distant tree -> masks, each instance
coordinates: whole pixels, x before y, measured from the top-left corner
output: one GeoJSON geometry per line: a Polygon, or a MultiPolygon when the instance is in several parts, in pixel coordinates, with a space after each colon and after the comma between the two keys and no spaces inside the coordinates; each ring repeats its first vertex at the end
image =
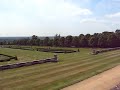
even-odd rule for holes
{"type": "Polygon", "coordinates": [[[68,47],[72,46],[72,41],[73,37],[70,35],[66,37],[65,40],[65,46],[68,47]]]}
{"type": "Polygon", "coordinates": [[[85,36],[81,38],[80,42],[80,46],[83,47],[87,47],[88,45],[88,41],[85,36]]]}
{"type": "Polygon", "coordinates": [[[89,46],[94,47],[98,46],[97,45],[97,41],[95,37],[93,36],[92,36],[89,41],[89,46]]]}
{"type": "Polygon", "coordinates": [[[107,43],[105,42],[107,42],[107,38],[103,35],[101,34],[98,40],[98,46],[101,47],[107,47],[107,43]]]}
{"type": "Polygon", "coordinates": [[[48,43],[48,46],[53,46],[53,39],[50,39],[48,43]]]}
{"type": "Polygon", "coordinates": [[[39,46],[40,46],[40,41],[42,40],[38,39],[36,41],[36,45],[39,46]]]}
{"type": "Polygon", "coordinates": [[[120,29],[117,29],[115,32],[115,34],[118,40],[117,42],[117,46],[120,47],[120,29]]]}
{"type": "Polygon", "coordinates": [[[79,39],[76,35],[75,37],[73,37],[72,41],[72,45],[76,47],[79,47],[79,39]]]}
{"type": "Polygon", "coordinates": [[[49,45],[49,41],[50,41],[49,37],[45,37],[44,41],[44,45],[47,46],[49,45]]]}
{"type": "Polygon", "coordinates": [[[38,37],[39,36],[33,35],[31,41],[30,40],[32,46],[33,45],[37,45],[38,43],[37,42],[38,40],[39,42],[38,37]]]}
{"type": "Polygon", "coordinates": [[[17,40],[13,40],[13,45],[17,45],[18,44],[17,40]]]}
{"type": "Polygon", "coordinates": [[[88,41],[91,36],[90,34],[86,34],[85,36],[88,41]]]}
{"type": "Polygon", "coordinates": [[[94,35],[91,35],[89,39],[88,44],[90,47],[97,47],[98,45],[99,34],[98,33],[94,33],[94,35]]]}
{"type": "Polygon", "coordinates": [[[60,35],[56,34],[54,38],[54,46],[59,46],[60,35]]]}
{"type": "Polygon", "coordinates": [[[89,40],[91,37],[91,35],[89,34],[87,34],[84,36],[85,40],[85,44],[86,42],[85,47],[89,47],[88,43],[89,45],[89,40]]]}
{"type": "Polygon", "coordinates": [[[79,37],[79,39],[85,36],[83,35],[85,34],[80,34],[79,37]]]}
{"type": "Polygon", "coordinates": [[[0,45],[3,45],[3,42],[1,40],[0,45]]]}
{"type": "Polygon", "coordinates": [[[40,40],[40,46],[44,46],[44,40],[40,40]]]}
{"type": "Polygon", "coordinates": [[[65,45],[65,37],[61,37],[59,41],[59,46],[60,46],[64,47],[65,45]]]}
{"type": "Polygon", "coordinates": [[[114,34],[110,34],[107,39],[107,40],[108,47],[114,47],[118,46],[117,43],[118,45],[118,40],[117,36],[113,33],[114,34]]]}
{"type": "Polygon", "coordinates": [[[34,40],[38,39],[38,36],[34,35],[32,37],[33,41],[34,40]]]}
{"type": "Polygon", "coordinates": [[[107,31],[100,33],[95,33],[92,35],[88,34],[84,35],[85,34],[81,34],[78,36],[73,36],[69,35],[65,37],[61,37],[60,35],[56,34],[54,38],[52,39],[48,37],[46,37],[43,39],[39,39],[38,36],[34,35],[30,38],[26,38],[10,41],[4,40],[0,40],[0,44],[3,45],[29,45],[33,46],[31,45],[40,46],[58,46],[65,47],[63,46],[69,47],[73,46],[78,47],[120,47],[120,30],[118,29],[114,32],[107,32],[107,31]]]}
{"type": "Polygon", "coordinates": [[[79,36],[79,47],[82,47],[82,38],[84,38],[84,36],[85,35],[81,34],[79,36]]]}

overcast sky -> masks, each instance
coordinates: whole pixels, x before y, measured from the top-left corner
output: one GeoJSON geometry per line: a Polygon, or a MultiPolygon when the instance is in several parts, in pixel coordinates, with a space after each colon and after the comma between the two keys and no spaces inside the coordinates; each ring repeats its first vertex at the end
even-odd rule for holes
{"type": "Polygon", "coordinates": [[[82,33],[84,34],[97,32],[108,31],[115,31],[116,29],[120,29],[120,0],[0,0],[0,36],[30,36],[34,34],[40,36],[52,36],[56,34],[67,35],[78,35],[82,33]]]}

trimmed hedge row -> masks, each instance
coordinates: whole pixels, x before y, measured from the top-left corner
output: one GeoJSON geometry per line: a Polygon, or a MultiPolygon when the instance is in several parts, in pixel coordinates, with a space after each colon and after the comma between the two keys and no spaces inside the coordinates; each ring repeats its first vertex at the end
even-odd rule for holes
{"type": "Polygon", "coordinates": [[[75,50],[71,50],[63,49],[57,49],[45,48],[37,48],[37,51],[47,52],[58,53],[70,53],[77,52],[75,50]]]}
{"type": "Polygon", "coordinates": [[[19,49],[25,50],[29,50],[33,51],[34,50],[44,52],[58,53],[72,53],[77,52],[75,50],[61,49],[55,49],[51,48],[53,49],[49,48],[36,48],[34,49],[30,47],[26,47],[14,46],[7,46],[6,48],[19,49]]]}
{"type": "Polygon", "coordinates": [[[8,58],[1,60],[0,61],[0,62],[4,62],[9,61],[13,59],[18,60],[17,57],[18,56],[11,56],[3,54],[0,54],[0,55],[8,57],[8,58]]]}
{"type": "Polygon", "coordinates": [[[27,66],[31,66],[32,65],[45,63],[50,62],[58,62],[58,60],[56,56],[53,58],[51,58],[43,60],[37,60],[30,62],[23,62],[9,65],[6,65],[0,66],[0,71],[3,70],[11,69],[16,68],[27,66]]]}
{"type": "Polygon", "coordinates": [[[100,53],[111,51],[120,49],[120,47],[115,47],[117,48],[110,48],[99,50],[93,50],[92,53],[94,55],[96,55],[100,53]]]}

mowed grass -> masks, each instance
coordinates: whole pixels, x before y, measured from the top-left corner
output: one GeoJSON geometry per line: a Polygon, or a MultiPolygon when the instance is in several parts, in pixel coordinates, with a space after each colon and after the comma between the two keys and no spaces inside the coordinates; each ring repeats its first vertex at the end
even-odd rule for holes
{"type": "Polygon", "coordinates": [[[4,48],[0,48],[0,54],[4,54],[13,56],[17,56],[18,60],[12,60],[8,62],[0,62],[0,65],[10,64],[22,62],[33,61],[34,60],[38,60],[42,59],[49,58],[53,57],[54,54],[50,53],[40,52],[36,51],[24,50],[16,49],[4,48]]]}
{"type": "MultiPolygon", "coordinates": [[[[8,70],[0,71],[0,89],[5,90],[57,90],[63,88],[67,86],[83,80],[85,79],[93,76],[104,71],[113,67],[120,64],[120,50],[117,50],[99,54],[97,55],[91,55],[90,53],[91,49],[87,48],[80,48],[80,52],[65,54],[58,54],[59,60],[59,62],[57,63],[48,63],[36,65],[25,67],[8,70]]],[[[46,58],[53,57],[54,54],[52,53],[39,52],[35,51],[21,50],[2,48],[0,51],[1,53],[11,55],[17,55],[19,59],[18,61],[13,61],[15,60],[8,62],[10,63],[22,62],[40,59],[46,58]]],[[[0,63],[3,64],[7,64],[5,63],[0,63]]],[[[75,50],[77,50],[76,47],[75,50]]]]}

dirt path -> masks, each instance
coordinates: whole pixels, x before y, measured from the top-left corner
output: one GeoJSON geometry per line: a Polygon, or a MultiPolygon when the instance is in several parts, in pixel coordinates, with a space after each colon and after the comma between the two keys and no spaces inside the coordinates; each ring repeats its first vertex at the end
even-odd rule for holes
{"type": "Polygon", "coordinates": [[[118,66],[117,66],[113,68],[98,75],[92,77],[83,81],[67,87],[61,90],[109,90],[114,87],[118,84],[120,83],[120,65],[118,66]]]}

